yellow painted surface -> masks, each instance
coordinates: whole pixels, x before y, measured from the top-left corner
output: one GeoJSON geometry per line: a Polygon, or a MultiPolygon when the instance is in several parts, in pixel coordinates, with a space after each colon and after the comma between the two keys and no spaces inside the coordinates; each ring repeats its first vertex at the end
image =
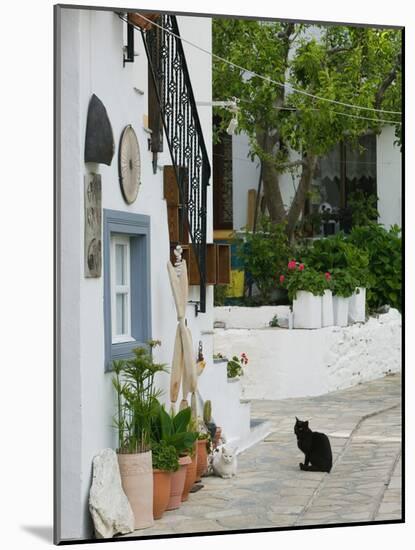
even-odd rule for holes
{"type": "Polygon", "coordinates": [[[244,293],[244,271],[236,270],[231,270],[231,283],[227,287],[226,293],[227,297],[242,297],[244,293]]]}
{"type": "Polygon", "coordinates": [[[233,237],[233,230],[214,230],[213,235],[214,240],[219,240],[232,239],[233,237]]]}

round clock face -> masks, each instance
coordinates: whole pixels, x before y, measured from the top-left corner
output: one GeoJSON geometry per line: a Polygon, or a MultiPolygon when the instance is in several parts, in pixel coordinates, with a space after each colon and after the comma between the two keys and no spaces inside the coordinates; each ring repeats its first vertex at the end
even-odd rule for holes
{"type": "Polygon", "coordinates": [[[124,128],[121,137],[119,152],[119,174],[121,190],[125,200],[129,204],[133,203],[136,199],[140,184],[140,152],[137,137],[134,130],[130,124],[124,128]]]}

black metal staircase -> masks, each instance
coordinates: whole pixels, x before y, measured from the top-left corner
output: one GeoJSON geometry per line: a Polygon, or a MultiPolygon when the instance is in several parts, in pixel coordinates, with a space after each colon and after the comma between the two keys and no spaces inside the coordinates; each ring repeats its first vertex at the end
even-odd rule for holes
{"type": "Polygon", "coordinates": [[[176,17],[172,15],[160,14],[153,26],[147,30],[140,29],[142,36],[159,105],[164,128],[179,188],[180,199],[183,206],[185,220],[197,261],[200,277],[200,296],[197,311],[206,312],[206,251],[207,189],[211,173],[211,169],[201,127],[182,43],[176,17]]]}

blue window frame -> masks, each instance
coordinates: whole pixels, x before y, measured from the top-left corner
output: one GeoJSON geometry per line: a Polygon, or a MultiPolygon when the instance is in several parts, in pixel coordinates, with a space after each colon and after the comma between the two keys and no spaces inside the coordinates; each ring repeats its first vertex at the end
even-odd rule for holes
{"type": "Polygon", "coordinates": [[[150,217],[145,215],[104,209],[103,243],[104,271],[104,320],[105,342],[105,371],[112,370],[112,360],[117,359],[124,359],[132,357],[132,348],[143,345],[151,338],[151,298],[150,255],[150,217]],[[113,337],[111,307],[111,295],[112,291],[111,276],[111,238],[118,235],[129,237],[130,251],[129,264],[130,268],[131,330],[131,337],[129,341],[113,343],[113,337]]]}

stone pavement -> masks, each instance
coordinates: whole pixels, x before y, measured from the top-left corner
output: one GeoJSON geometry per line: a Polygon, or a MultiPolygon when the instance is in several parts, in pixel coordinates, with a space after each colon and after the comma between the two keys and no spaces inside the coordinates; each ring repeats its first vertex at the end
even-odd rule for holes
{"type": "Polygon", "coordinates": [[[239,529],[244,529],[392,520],[401,520],[401,375],[391,375],[383,378],[348,389],[318,397],[272,401],[252,401],[252,417],[271,420],[273,432],[262,442],[238,456],[238,476],[230,481],[215,477],[202,478],[204,488],[191,496],[177,511],[167,512],[152,528],[134,532],[132,536],[144,536],[239,529]],[[328,433],[333,451],[333,468],[330,474],[300,471],[299,465],[304,455],[298,450],[293,430],[295,416],[310,420],[311,429],[328,433]]]}

